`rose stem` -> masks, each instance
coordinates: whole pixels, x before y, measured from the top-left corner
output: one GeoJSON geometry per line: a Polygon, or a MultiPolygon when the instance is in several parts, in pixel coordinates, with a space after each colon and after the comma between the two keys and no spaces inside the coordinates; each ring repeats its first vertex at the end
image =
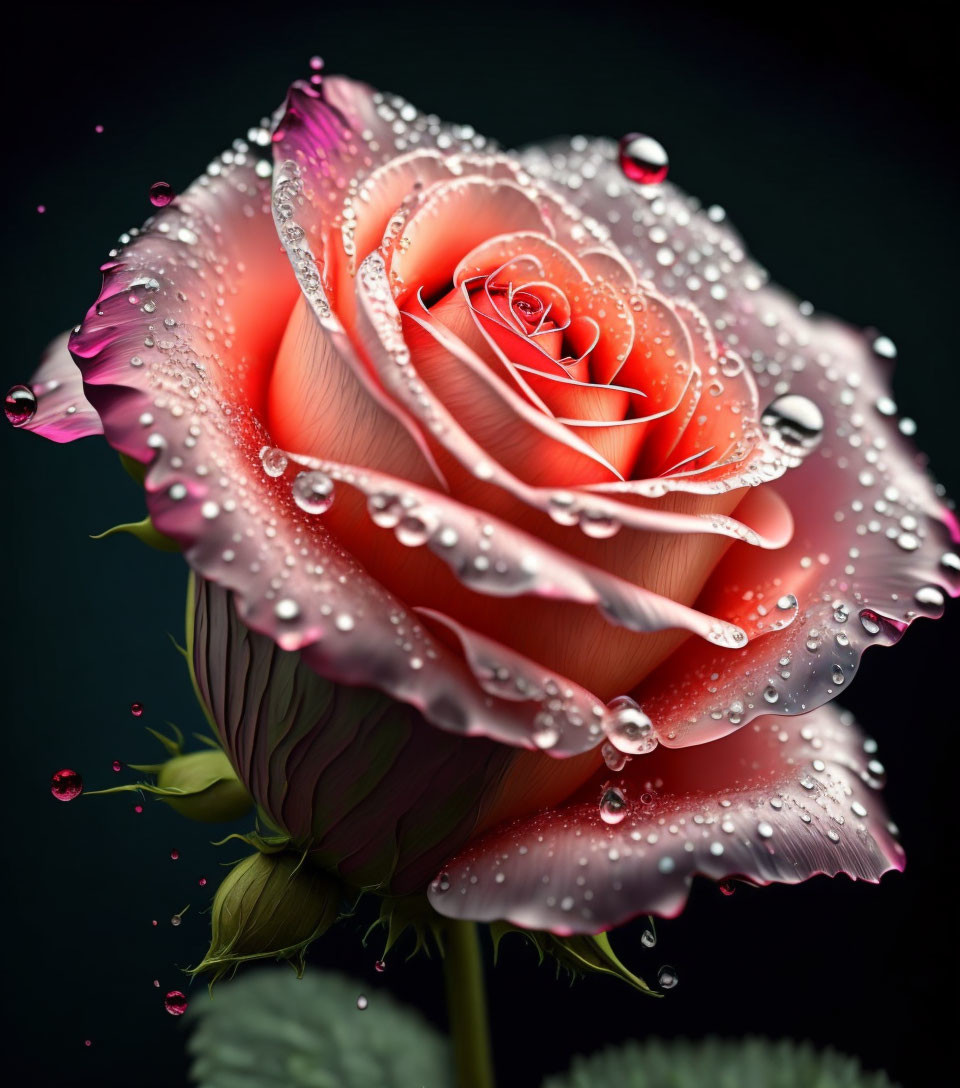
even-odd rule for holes
{"type": "Polygon", "coordinates": [[[494,1081],[482,962],[476,923],[450,920],[445,927],[444,969],[449,1023],[453,1041],[457,1088],[494,1088],[494,1081]]]}

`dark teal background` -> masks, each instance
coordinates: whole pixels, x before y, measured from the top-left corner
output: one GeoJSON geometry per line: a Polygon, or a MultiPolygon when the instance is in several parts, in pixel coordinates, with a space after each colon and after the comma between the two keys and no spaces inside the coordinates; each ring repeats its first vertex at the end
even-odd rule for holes
{"type": "MultiPolygon", "coordinates": [[[[900,347],[895,392],[938,476],[958,495],[956,120],[950,37],[935,15],[917,7],[866,16],[819,4],[718,17],[695,3],[667,12],[640,3],[628,15],[594,0],[581,6],[459,4],[416,9],[360,4],[198,5],[33,6],[4,18],[3,338],[0,385],[26,380],[48,339],[78,321],[98,290],[97,267],[118,234],[147,217],[147,187],[161,177],[181,189],[224,147],[277,104],[312,54],[452,120],[468,121],[509,146],[564,132],[650,131],[669,148],[674,179],[708,203],[720,203],[775,279],[825,310],[886,332],[900,347]]],[[[19,1083],[156,1087],[186,1083],[182,1025],[163,1012],[162,995],[205,950],[205,905],[221,862],[237,853],[209,846],[210,832],[147,800],[139,817],[127,795],[58,805],[46,792],[49,774],[60,765],[79,769],[91,787],[115,784],[111,760],[148,761],[158,751],[141,727],[175,721],[187,732],[203,725],[168,634],[182,635],[184,564],[122,537],[94,543],[86,535],[143,514],[138,491],[100,439],[63,449],[3,427],[4,715],[3,867],[4,1063],[19,1083]],[[140,723],[127,710],[134,699],[148,707],[140,723]],[[187,903],[193,904],[176,930],[168,918],[187,903]]],[[[908,849],[909,869],[876,888],[820,879],[798,888],[743,889],[726,899],[712,886],[698,886],[682,919],[661,925],[658,949],[642,950],[636,926],[614,938],[626,961],[650,978],[664,961],[677,967],[681,985],[663,1001],[650,1001],[605,980],[560,985],[518,943],[489,978],[501,1088],[537,1084],[540,1073],[565,1068],[571,1054],[630,1037],[759,1033],[829,1043],[917,1088],[939,1082],[955,1036],[955,905],[946,888],[956,866],[956,672],[960,608],[937,624],[920,622],[894,651],[870,652],[846,701],[878,738],[889,773],[888,803],[908,849]]],[[[383,977],[372,971],[377,949],[358,948],[359,920],[318,945],[313,959],[350,969],[372,999],[386,986],[443,1023],[438,964],[395,960],[383,977]]]]}

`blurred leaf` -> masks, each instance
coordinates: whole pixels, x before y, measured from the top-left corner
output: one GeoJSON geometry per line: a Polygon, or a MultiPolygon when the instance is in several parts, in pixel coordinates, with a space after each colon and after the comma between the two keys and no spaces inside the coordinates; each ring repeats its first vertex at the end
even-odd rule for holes
{"type": "Polygon", "coordinates": [[[679,1041],[668,1043],[654,1042],[642,1045],[633,1042],[574,1060],[570,1073],[548,1078],[542,1088],[594,1088],[598,1085],[615,1085],[619,1088],[786,1088],[894,1088],[884,1073],[864,1073],[857,1060],[829,1050],[817,1051],[810,1044],[749,1038],[741,1041],[727,1041],[710,1038],[700,1042],[679,1041]]]}
{"type": "Polygon", "coordinates": [[[310,970],[301,980],[288,971],[257,969],[217,987],[212,998],[194,998],[188,1015],[195,1026],[187,1048],[192,1056],[191,1079],[199,1088],[453,1088],[452,1070],[446,1041],[416,1013],[402,1007],[381,989],[369,994],[369,1006],[361,1011],[357,1005],[362,985],[337,974],[310,970]]]}
{"type": "Polygon", "coordinates": [[[158,550],[170,552],[180,551],[180,546],[174,540],[158,531],[154,526],[150,517],[146,516],[141,521],[118,524],[98,534],[93,534],[91,539],[98,540],[104,539],[119,533],[125,533],[135,536],[143,543],[158,550]]]}

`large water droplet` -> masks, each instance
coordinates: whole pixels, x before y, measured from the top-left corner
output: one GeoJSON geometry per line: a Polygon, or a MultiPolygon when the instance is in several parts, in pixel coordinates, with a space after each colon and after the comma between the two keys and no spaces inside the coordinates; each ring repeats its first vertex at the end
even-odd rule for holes
{"type": "Polygon", "coordinates": [[[771,444],[794,457],[802,459],[820,443],[824,427],[824,420],[820,409],[809,398],[796,394],[787,394],[772,401],[762,414],[761,423],[767,431],[771,444]]]}
{"type": "Polygon", "coordinates": [[[79,773],[70,769],[61,769],[54,773],[51,778],[50,790],[53,797],[63,802],[72,801],[83,792],[83,781],[79,773]]]}
{"type": "Polygon", "coordinates": [[[628,179],[643,185],[652,185],[661,183],[667,176],[669,169],[668,155],[662,145],[652,137],[638,133],[629,133],[619,141],[619,161],[622,171],[628,179]]]}
{"type": "Polygon", "coordinates": [[[365,1010],[368,1006],[368,999],[363,993],[357,996],[356,1005],[357,1009],[361,1011],[365,1010]]]}
{"type": "Polygon", "coordinates": [[[32,418],[36,411],[37,405],[36,397],[30,387],[25,385],[14,385],[6,392],[4,409],[7,420],[13,427],[22,427],[32,418]]]}
{"type": "Polygon", "coordinates": [[[172,186],[167,181],[157,181],[152,184],[149,189],[149,198],[151,203],[156,207],[161,208],[170,204],[176,195],[172,186]]]}
{"type": "Polygon", "coordinates": [[[180,991],[176,990],[172,990],[165,995],[164,1002],[164,1007],[169,1014],[175,1016],[180,1016],[184,1014],[188,1007],[188,1001],[184,994],[180,991]]]}
{"type": "Polygon", "coordinates": [[[332,506],[334,499],[334,481],[324,473],[319,471],[300,472],[295,479],[292,488],[293,497],[299,508],[310,514],[323,514],[332,506]]]}
{"type": "Polygon", "coordinates": [[[676,971],[673,967],[665,965],[660,968],[658,975],[658,983],[661,988],[667,990],[674,988],[678,982],[678,977],[676,971]]]}
{"type": "Polygon", "coordinates": [[[625,696],[620,696],[610,702],[604,725],[605,731],[611,742],[617,749],[631,755],[646,754],[654,750],[659,742],[649,718],[632,698],[625,696]]]}
{"type": "Polygon", "coordinates": [[[613,825],[619,824],[626,814],[626,798],[622,791],[616,787],[606,788],[601,796],[599,808],[601,817],[606,824],[613,825]]]}

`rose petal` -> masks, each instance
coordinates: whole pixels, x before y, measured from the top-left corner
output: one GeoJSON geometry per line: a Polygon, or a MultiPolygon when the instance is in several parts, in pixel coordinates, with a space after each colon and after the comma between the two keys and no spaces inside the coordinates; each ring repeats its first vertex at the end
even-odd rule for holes
{"type": "Polygon", "coordinates": [[[821,444],[775,485],[797,522],[792,545],[774,561],[735,545],[716,572],[698,604],[724,615],[724,598],[747,597],[769,613],[784,594],[798,598],[799,619],[784,630],[767,635],[736,655],[720,655],[688,643],[638,693],[648,714],[677,723],[671,745],[697,743],[736,728],[758,714],[808,712],[850,683],[864,648],[893,643],[915,617],[939,615],[945,596],[960,594],[957,523],[895,424],[886,371],[863,335],[830,319],[810,316],[810,309],[772,285],[715,209],[709,214],[669,183],[654,191],[632,186],[618,172],[615,145],[600,140],[576,151],[566,144],[528,152],[522,157],[532,172],[569,189],[570,199],[590,215],[609,223],[612,240],[664,294],[688,293],[723,343],[749,358],[762,406],[789,393],[810,399],[824,420],[821,444]],[[669,260],[665,259],[651,236],[669,240],[669,260]],[[615,223],[605,216],[613,201],[619,206],[615,223]]]}
{"type": "Polygon", "coordinates": [[[30,387],[36,399],[36,411],[23,425],[22,429],[35,432],[57,443],[67,443],[83,437],[104,433],[100,418],[85,396],[80,372],[68,350],[69,333],[63,333],[49,345],[38,368],[31,379],[30,387]]]}
{"type": "Polygon", "coordinates": [[[736,877],[759,884],[800,882],[818,874],[845,874],[875,883],[886,871],[903,869],[903,854],[876,794],[877,768],[850,716],[826,707],[793,721],[764,718],[726,739],[679,753],[663,750],[635,758],[619,776],[605,771],[559,808],[497,828],[446,863],[428,892],[433,907],[445,916],[486,922],[503,919],[517,925],[565,934],[599,932],[641,914],[676,915],[685,903],[694,874],[717,880],[736,877]],[[618,822],[605,822],[600,803],[609,782],[622,791],[623,806],[608,801],[607,814],[618,822]]]}

